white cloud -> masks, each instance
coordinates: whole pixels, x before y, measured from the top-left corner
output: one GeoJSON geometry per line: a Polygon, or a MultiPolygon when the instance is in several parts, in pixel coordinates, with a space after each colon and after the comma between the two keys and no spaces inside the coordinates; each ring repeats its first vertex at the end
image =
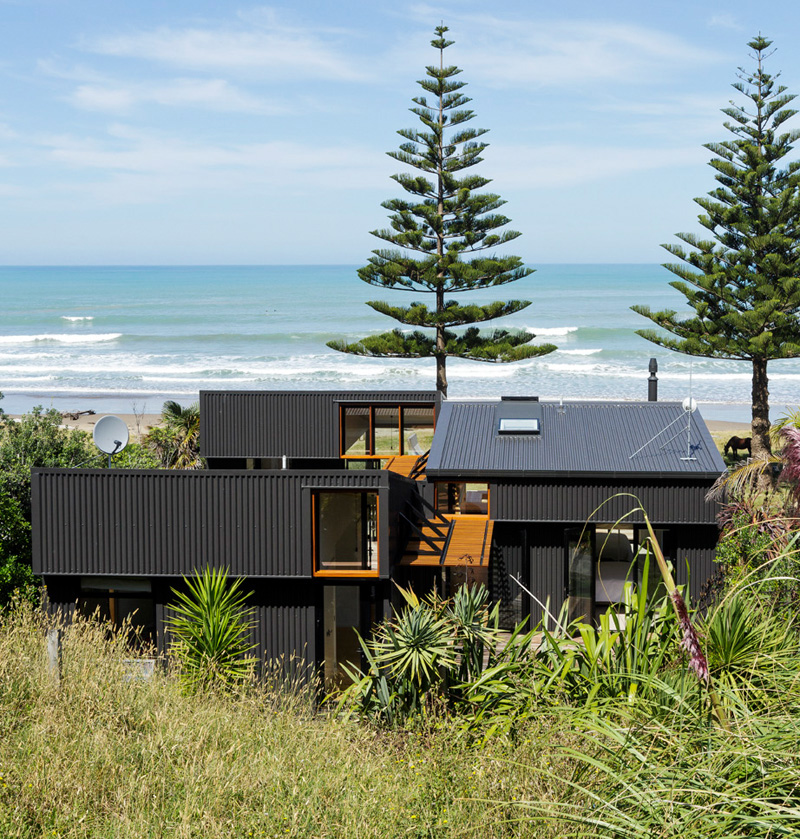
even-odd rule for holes
{"type": "Polygon", "coordinates": [[[262,114],[285,113],[287,109],[251,95],[220,79],[177,79],[164,82],[152,82],[145,84],[81,84],[68,98],[74,105],[89,110],[116,112],[126,112],[136,105],[151,104],[174,107],[191,107],[217,111],[262,114]]]}
{"type": "Polygon", "coordinates": [[[365,72],[354,65],[344,52],[338,52],[322,38],[306,30],[295,29],[272,22],[265,29],[211,28],[177,28],[162,27],[129,35],[106,36],[83,46],[89,51],[110,56],[144,59],[187,68],[210,70],[220,69],[268,72],[274,79],[320,79],[338,81],[365,80],[365,72]]]}
{"type": "MultiPolygon", "coordinates": [[[[662,31],[632,24],[571,19],[520,19],[487,14],[474,14],[456,10],[447,14],[457,48],[459,43],[469,42],[469,66],[471,74],[477,73],[486,81],[499,87],[516,87],[523,84],[539,87],[558,87],[600,83],[619,82],[627,85],[658,80],[667,72],[681,72],[713,63],[723,57],[712,50],[696,47],[684,39],[662,31]]],[[[420,19],[431,20],[432,8],[419,6],[411,10],[420,19]]]]}
{"type": "Polygon", "coordinates": [[[698,165],[707,160],[708,152],[701,148],[628,148],[567,144],[535,146],[514,146],[495,144],[492,162],[486,173],[493,178],[493,187],[500,192],[511,189],[545,189],[569,187],[596,181],[608,180],[633,173],[698,165]]]}
{"type": "MultiPolygon", "coordinates": [[[[348,190],[369,188],[387,183],[385,154],[354,146],[337,147],[329,145],[316,146],[306,143],[276,142],[229,145],[204,144],[137,131],[123,125],[114,125],[103,140],[80,138],[66,135],[50,137],[40,141],[51,161],[69,169],[97,172],[90,182],[82,182],[79,188],[94,195],[98,200],[116,203],[138,203],[159,200],[162,195],[214,190],[234,195],[239,191],[267,188],[302,191],[312,189],[348,190]]],[[[61,188],[68,190],[74,188],[65,183],[61,188]]]]}
{"type": "Polygon", "coordinates": [[[710,28],[725,29],[737,31],[743,31],[744,29],[743,25],[731,14],[717,14],[708,19],[708,25],[710,28]]]}

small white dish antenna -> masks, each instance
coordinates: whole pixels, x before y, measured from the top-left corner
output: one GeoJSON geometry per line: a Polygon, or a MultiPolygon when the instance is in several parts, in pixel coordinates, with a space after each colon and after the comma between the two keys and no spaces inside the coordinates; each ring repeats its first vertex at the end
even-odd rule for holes
{"type": "Polygon", "coordinates": [[[696,400],[693,397],[689,396],[683,400],[682,405],[684,411],[689,413],[693,413],[697,410],[698,404],[696,400]]]}
{"type": "Polygon", "coordinates": [[[107,415],[98,420],[94,427],[93,438],[95,445],[103,452],[109,455],[109,464],[112,456],[122,451],[127,445],[129,441],[129,430],[127,425],[121,418],[111,415],[107,415]]]}

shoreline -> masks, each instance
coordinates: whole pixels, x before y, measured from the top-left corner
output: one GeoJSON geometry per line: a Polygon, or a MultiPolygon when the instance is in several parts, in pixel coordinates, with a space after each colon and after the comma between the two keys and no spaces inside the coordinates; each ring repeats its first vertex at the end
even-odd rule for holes
{"type": "MultiPolygon", "coordinates": [[[[137,441],[153,427],[161,424],[161,415],[152,413],[140,414],[116,412],[108,411],[109,412],[84,413],[74,419],[68,416],[62,416],[62,427],[81,430],[92,434],[96,423],[105,416],[116,416],[125,422],[129,430],[131,441],[137,441]]],[[[9,413],[6,415],[13,419],[19,419],[22,415],[9,413]]]]}
{"type": "MultiPolygon", "coordinates": [[[[100,410],[93,413],[82,413],[74,419],[68,416],[69,411],[64,412],[62,426],[83,430],[91,434],[96,424],[102,417],[111,415],[116,416],[123,420],[128,427],[132,440],[138,439],[153,427],[161,423],[161,413],[127,412],[120,412],[109,410],[100,410]]],[[[703,406],[699,407],[700,412],[710,433],[715,434],[737,434],[741,436],[749,436],[750,430],[750,422],[744,420],[708,418],[703,411],[703,406]]],[[[21,413],[7,413],[11,418],[20,419],[21,413]]],[[[725,406],[717,406],[718,410],[714,414],[721,413],[725,406]]],[[[82,410],[93,410],[88,407],[82,410]]]]}
{"type": "Polygon", "coordinates": [[[161,424],[161,414],[118,413],[114,412],[102,413],[98,412],[93,414],[84,414],[75,419],[64,417],[63,423],[64,427],[82,430],[92,433],[96,424],[102,417],[112,415],[120,418],[125,422],[129,430],[131,440],[135,441],[148,432],[151,427],[161,424]]]}

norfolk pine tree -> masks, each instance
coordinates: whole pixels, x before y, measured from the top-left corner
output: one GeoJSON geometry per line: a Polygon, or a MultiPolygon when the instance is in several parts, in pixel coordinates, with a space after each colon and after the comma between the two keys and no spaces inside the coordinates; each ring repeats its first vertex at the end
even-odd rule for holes
{"type": "Polygon", "coordinates": [[[694,199],[704,211],[698,219],[714,238],[702,239],[684,232],[677,237],[694,250],[687,251],[679,245],[662,246],[687,265],[669,264],[665,266],[681,279],[669,283],[684,295],[696,314],[684,319],[671,310],[653,312],[646,306],[631,307],[676,337],[666,337],[653,330],[640,330],[638,334],[660,345],[690,355],[751,361],[752,367],[752,454],[771,451],[767,365],[769,360],[800,357],[800,162],[791,162],[778,169],[800,132],[775,133],[796,111],[786,107],[795,97],[762,69],[771,41],[759,36],[748,42],[758,66],[750,73],[740,68],[734,88],[749,101],[741,107],[733,103],[722,112],[730,118],[723,125],[734,135],[733,139],[705,145],[715,156],[710,162],[719,186],[706,197],[694,199]]]}
{"type": "Polygon", "coordinates": [[[401,358],[436,357],[436,389],[447,396],[446,360],[448,356],[488,362],[510,362],[543,355],[557,349],[551,345],[530,346],[533,335],[519,331],[497,330],[482,334],[475,325],[523,310],[531,301],[514,300],[483,305],[461,305],[446,294],[484,289],[509,283],[533,273],[518,257],[481,253],[502,246],[521,235],[514,231],[496,232],[510,221],[495,211],[505,203],[498,195],[475,192],[491,182],[482,176],[461,173],[480,162],[487,144],[479,140],[486,130],[460,127],[475,115],[464,106],[471,100],[460,92],[466,83],[454,79],[461,69],[443,64],[443,51],[453,43],[444,37],[448,27],[438,26],[432,46],[439,51],[439,65],[426,67],[427,78],[417,82],[434,100],[429,104],[427,95],[414,96],[412,110],[423,127],[397,131],[405,141],[390,157],[423,173],[391,176],[412,198],[392,198],[381,205],[390,211],[391,228],[371,232],[397,249],[378,249],[358,273],[364,282],[383,288],[433,295],[433,306],[415,300],[408,306],[394,306],[381,301],[368,301],[368,306],[406,325],[434,329],[432,336],[418,329],[408,333],[398,329],[349,344],[342,341],[328,342],[331,348],[356,355],[401,358]],[[452,332],[451,327],[469,326],[461,333],[452,332]]]}

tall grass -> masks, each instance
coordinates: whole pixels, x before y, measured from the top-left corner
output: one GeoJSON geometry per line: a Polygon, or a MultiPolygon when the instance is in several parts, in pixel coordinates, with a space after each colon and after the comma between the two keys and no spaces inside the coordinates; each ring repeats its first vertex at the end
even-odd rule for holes
{"type": "Polygon", "coordinates": [[[209,692],[187,695],[176,675],[158,670],[150,680],[132,679],[123,635],[81,618],[63,630],[63,674],[58,686],[47,672],[44,620],[29,608],[22,607],[0,617],[0,837],[98,837],[308,837],[511,837],[529,834],[507,811],[514,799],[547,792],[535,767],[546,764],[540,737],[556,743],[561,735],[546,728],[513,746],[499,739],[476,751],[446,728],[419,733],[403,732],[377,734],[374,729],[313,711],[308,693],[251,685],[237,693],[209,692]]]}
{"type": "Polygon", "coordinates": [[[800,659],[796,629],[785,616],[756,609],[753,588],[724,597],[699,626],[710,670],[731,723],[729,730],[713,723],[703,684],[687,675],[685,660],[663,656],[662,642],[676,650],[679,638],[658,628],[670,626],[663,601],[651,616],[640,599],[626,632],[602,625],[580,643],[564,640],[561,651],[575,653],[567,668],[552,667],[555,681],[544,679],[540,660],[519,655],[513,644],[465,690],[457,708],[425,718],[424,725],[390,730],[319,710],[311,691],[271,678],[229,690],[202,690],[188,695],[177,675],[162,667],[146,681],[127,662],[126,633],[81,618],[63,629],[62,677],[58,683],[47,670],[44,617],[25,604],[0,615],[0,837],[12,839],[167,837],[476,837],[498,839],[513,837],[762,837],[797,836],[800,822],[800,659]],[[653,655],[659,663],[654,677],[644,664],[653,655]]]}
{"type": "MultiPolygon", "coordinates": [[[[563,762],[546,771],[556,789],[569,788],[564,795],[534,797],[518,805],[522,815],[551,829],[559,822],[568,835],[644,839],[652,837],[710,838],[799,836],[800,830],[800,648],[795,617],[775,609],[769,598],[760,599],[758,586],[753,581],[728,591],[700,622],[699,631],[707,652],[709,669],[729,726],[714,726],[707,715],[693,711],[704,704],[691,701],[691,689],[674,693],[682,701],[660,701],[655,693],[649,701],[633,706],[608,699],[598,707],[562,706],[562,726],[583,734],[577,747],[556,748],[563,762]]],[[[696,681],[694,687],[699,699],[702,686],[696,681]]],[[[765,578],[758,583],[768,587],[771,581],[765,578]]]]}

